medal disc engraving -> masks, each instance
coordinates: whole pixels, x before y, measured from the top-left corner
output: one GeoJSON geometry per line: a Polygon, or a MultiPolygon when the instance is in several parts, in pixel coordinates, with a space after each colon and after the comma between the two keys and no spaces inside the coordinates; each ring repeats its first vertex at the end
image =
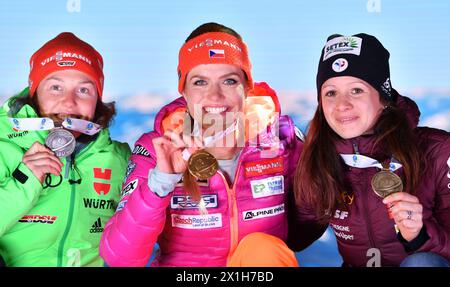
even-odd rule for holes
{"type": "Polygon", "coordinates": [[[205,180],[213,176],[217,172],[218,168],[218,163],[215,157],[209,153],[204,150],[200,150],[191,155],[188,162],[188,169],[191,174],[197,178],[201,180],[205,180]]]}
{"type": "Polygon", "coordinates": [[[382,170],[374,175],[371,181],[372,188],[375,193],[380,197],[384,198],[393,193],[397,192],[401,192],[403,189],[403,185],[402,181],[400,177],[394,173],[386,170],[382,170]]]}
{"type": "Polygon", "coordinates": [[[68,131],[61,128],[56,128],[51,131],[47,137],[45,141],[46,146],[54,152],[56,156],[61,157],[65,157],[69,156],[73,153],[76,144],[74,136],[68,131]]]}

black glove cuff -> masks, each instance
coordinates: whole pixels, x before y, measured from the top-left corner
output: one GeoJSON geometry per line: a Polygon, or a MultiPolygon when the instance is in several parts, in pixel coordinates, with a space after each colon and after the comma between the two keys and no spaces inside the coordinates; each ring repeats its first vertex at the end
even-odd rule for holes
{"type": "Polygon", "coordinates": [[[403,237],[400,232],[398,232],[397,237],[398,239],[402,244],[404,248],[407,253],[415,252],[416,251],[425,244],[428,239],[430,238],[426,231],[426,227],[424,224],[423,226],[418,235],[418,236],[411,241],[409,242],[403,238],[403,237]]]}

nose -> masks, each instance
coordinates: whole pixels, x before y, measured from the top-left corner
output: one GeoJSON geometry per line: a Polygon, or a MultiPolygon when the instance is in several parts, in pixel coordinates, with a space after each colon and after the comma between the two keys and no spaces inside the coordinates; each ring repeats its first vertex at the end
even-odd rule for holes
{"type": "Polygon", "coordinates": [[[336,110],[341,111],[345,111],[352,108],[352,104],[349,98],[349,96],[345,95],[338,95],[336,98],[336,104],[335,106],[336,110]]]}
{"type": "Polygon", "coordinates": [[[64,96],[61,99],[61,105],[64,107],[64,111],[68,113],[72,113],[76,106],[77,105],[76,100],[76,95],[75,91],[71,90],[66,92],[65,92],[64,96]]]}
{"type": "Polygon", "coordinates": [[[214,101],[219,101],[219,100],[224,98],[224,94],[221,87],[220,83],[213,83],[215,84],[211,84],[207,92],[207,96],[209,100],[214,101]]]}

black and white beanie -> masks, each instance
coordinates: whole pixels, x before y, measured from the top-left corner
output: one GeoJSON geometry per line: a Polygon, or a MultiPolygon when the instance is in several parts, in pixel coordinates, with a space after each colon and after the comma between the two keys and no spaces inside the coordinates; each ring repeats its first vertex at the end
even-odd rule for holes
{"type": "Polygon", "coordinates": [[[392,89],[390,77],[389,60],[390,54],[375,37],[364,33],[360,33],[352,36],[346,36],[335,34],[328,37],[327,42],[321,54],[316,81],[318,92],[318,96],[324,82],[330,78],[342,76],[351,76],[356,77],[365,81],[378,91],[383,98],[389,101],[395,101],[396,94],[392,89]]]}

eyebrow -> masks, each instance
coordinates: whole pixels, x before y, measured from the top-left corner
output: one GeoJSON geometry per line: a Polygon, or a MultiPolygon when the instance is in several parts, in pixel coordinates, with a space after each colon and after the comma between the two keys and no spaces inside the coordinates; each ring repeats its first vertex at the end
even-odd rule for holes
{"type": "MultiPolygon", "coordinates": [[[[220,78],[225,78],[231,76],[235,76],[239,77],[239,74],[235,72],[230,72],[232,73],[223,74],[225,75],[220,76],[220,78]]],[[[208,78],[208,76],[207,75],[203,75],[195,74],[188,79],[190,80],[194,78],[202,78],[200,79],[208,78]]]]}
{"type": "Polygon", "coordinates": [[[231,73],[226,74],[220,77],[222,78],[232,76],[239,76],[237,77],[241,76],[239,74],[235,72],[231,72],[231,73]]]}
{"type": "MultiPolygon", "coordinates": [[[[44,81],[55,80],[60,82],[64,82],[64,80],[58,77],[53,76],[48,78],[44,81]]],[[[91,80],[85,80],[78,83],[81,84],[91,84],[95,86],[95,83],[91,80]]]]}
{"type": "Polygon", "coordinates": [[[59,81],[62,82],[64,81],[60,78],[53,76],[48,78],[44,81],[55,80],[59,81]]]}
{"type": "MultiPolygon", "coordinates": [[[[358,84],[362,85],[367,86],[366,84],[360,81],[352,81],[354,82],[350,82],[346,84],[358,84]]],[[[326,84],[328,85],[323,85],[321,89],[322,89],[326,88],[331,87],[335,88],[337,86],[333,84],[326,84]]]]}
{"type": "Polygon", "coordinates": [[[84,80],[86,81],[81,81],[80,84],[90,84],[95,85],[95,83],[93,81],[89,80],[84,80]]]}

